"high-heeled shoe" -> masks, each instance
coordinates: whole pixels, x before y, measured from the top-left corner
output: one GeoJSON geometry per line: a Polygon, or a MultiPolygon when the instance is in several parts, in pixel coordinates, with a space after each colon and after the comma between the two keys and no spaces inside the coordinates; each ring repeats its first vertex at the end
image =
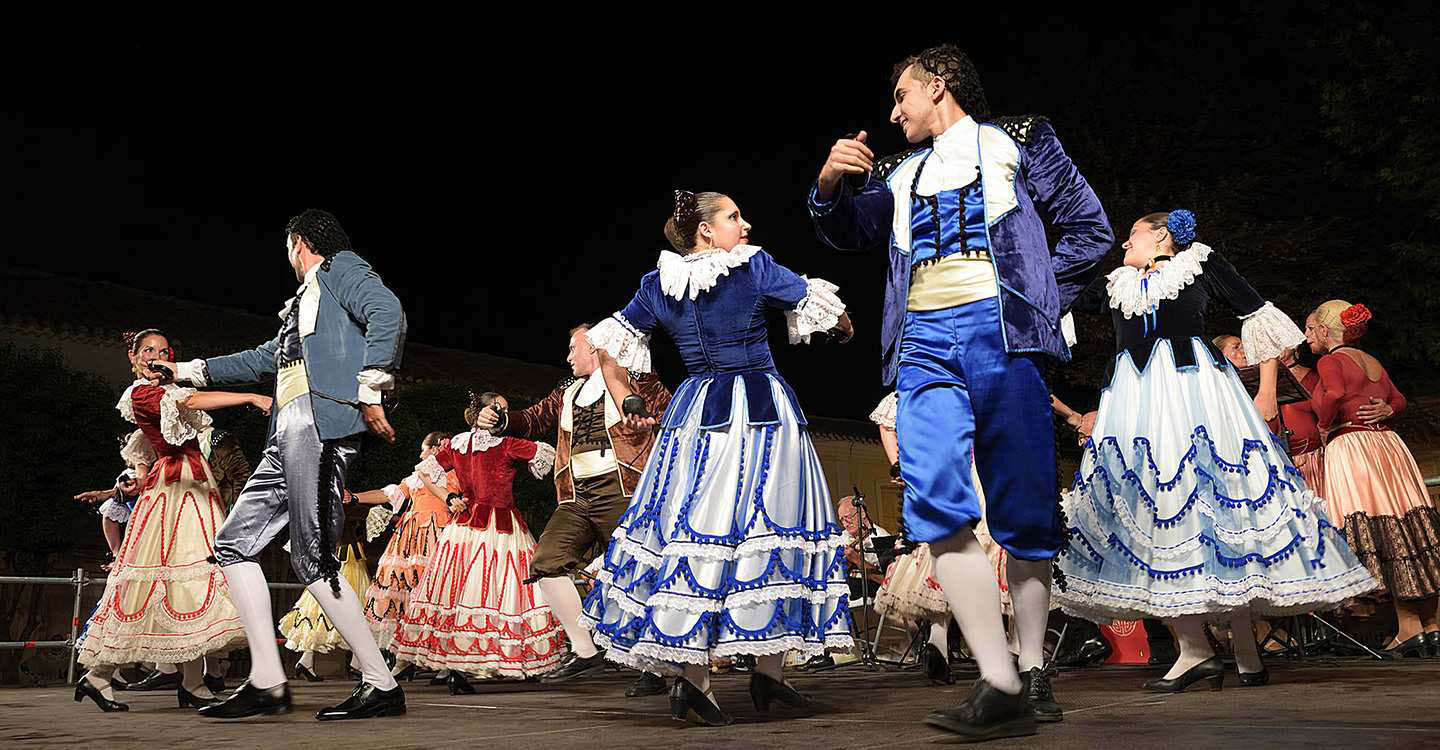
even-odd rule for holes
{"type": "Polygon", "coordinates": [[[1209,680],[1211,691],[1217,691],[1223,688],[1225,672],[1223,661],[1217,656],[1212,656],[1187,670],[1176,678],[1171,679],[1159,678],[1146,681],[1143,685],[1144,689],[1154,692],[1176,693],[1183,692],[1193,684],[1202,680],[1209,680]]]}
{"type": "Polygon", "coordinates": [[[475,689],[467,679],[457,671],[452,671],[447,679],[448,686],[450,695],[472,695],[476,693],[475,689]]]}
{"type": "Polygon", "coordinates": [[[1259,687],[1268,685],[1270,680],[1270,674],[1267,669],[1262,667],[1259,672],[1251,673],[1238,672],[1239,687],[1259,687]]]}
{"type": "Polygon", "coordinates": [[[87,697],[93,700],[100,709],[105,712],[129,711],[129,705],[105,698],[101,691],[82,676],[75,685],[74,702],[81,702],[87,697]]]}
{"type": "Polygon", "coordinates": [[[675,720],[686,721],[705,726],[727,726],[733,722],[732,717],[725,713],[703,692],[683,677],[677,677],[670,693],[670,701],[672,716],[675,720]]]}
{"type": "Polygon", "coordinates": [[[413,681],[418,670],[416,664],[411,663],[393,676],[396,681],[404,680],[407,681],[413,681]]]}
{"type": "Polygon", "coordinates": [[[310,668],[302,664],[297,664],[295,668],[295,674],[297,678],[301,678],[308,682],[323,682],[324,678],[316,675],[310,668]]]}
{"type": "Polygon", "coordinates": [[[1390,659],[1417,658],[1425,658],[1429,652],[1426,634],[1420,633],[1390,648],[1384,649],[1380,652],[1390,659]]]}
{"type": "Polygon", "coordinates": [[[776,680],[764,674],[756,672],[752,675],[749,686],[749,692],[755,709],[760,712],[768,712],[772,701],[777,700],[793,707],[804,707],[810,705],[812,701],[807,695],[803,694],[785,682],[776,680]]]}
{"type": "Polygon", "coordinates": [[[194,695],[182,685],[177,688],[177,700],[179,709],[191,708],[198,709],[216,705],[223,703],[222,699],[216,698],[204,698],[194,695]]]}
{"type": "Polygon", "coordinates": [[[922,657],[926,675],[929,680],[935,684],[946,685],[954,684],[954,680],[948,658],[939,648],[932,644],[926,644],[922,657]]]}

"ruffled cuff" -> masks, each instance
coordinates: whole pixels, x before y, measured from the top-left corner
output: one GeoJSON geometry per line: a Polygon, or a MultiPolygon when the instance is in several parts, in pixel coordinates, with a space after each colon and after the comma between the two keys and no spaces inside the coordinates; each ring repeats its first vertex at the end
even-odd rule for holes
{"type": "Polygon", "coordinates": [[[395,514],[388,505],[376,505],[366,515],[366,541],[373,541],[383,534],[388,527],[395,514]]]}
{"type": "Polygon", "coordinates": [[[148,466],[154,464],[157,457],[153,447],[142,431],[137,429],[131,433],[122,445],[120,455],[125,465],[132,468],[142,464],[148,466]]]}
{"type": "Polygon", "coordinates": [[[197,387],[202,387],[208,385],[208,370],[203,359],[195,359],[190,361],[176,363],[177,370],[175,376],[177,380],[186,381],[197,387]]]}
{"type": "Polygon", "coordinates": [[[415,471],[437,487],[443,489],[446,485],[445,477],[446,473],[444,469],[438,462],[434,456],[430,456],[416,466],[415,471]]]}
{"type": "Polygon", "coordinates": [[[357,374],[358,389],[357,399],[360,403],[369,405],[380,404],[382,400],[383,392],[393,390],[395,379],[392,373],[377,369],[364,369],[357,374]]]}
{"type": "Polygon", "coordinates": [[[811,279],[803,276],[807,283],[807,294],[799,302],[794,310],[786,313],[788,338],[791,344],[809,343],[811,334],[829,331],[837,325],[841,314],[845,313],[845,305],[835,293],[839,287],[820,278],[811,279]]]}
{"type": "Polygon", "coordinates": [[[389,502],[384,506],[380,506],[390,508],[392,512],[397,512],[407,498],[399,486],[400,485],[392,484],[384,487],[381,491],[389,502]]]}
{"type": "Polygon", "coordinates": [[[1060,329],[1062,337],[1068,347],[1074,348],[1078,340],[1073,315],[1067,312],[1060,320],[1060,329]]]}
{"type": "Polygon", "coordinates": [[[617,311],[588,330],[586,336],[591,345],[608,352],[619,365],[632,372],[641,373],[651,372],[651,356],[648,346],[649,336],[641,332],[617,311]]]}
{"type": "Polygon", "coordinates": [[[528,463],[530,471],[537,479],[542,479],[552,471],[555,462],[556,450],[550,445],[543,442],[536,442],[536,454],[528,463]]]}
{"type": "Polygon", "coordinates": [[[131,510],[127,506],[113,498],[111,498],[100,505],[97,512],[103,517],[119,524],[127,524],[131,514],[131,510]]]}
{"type": "Polygon", "coordinates": [[[187,409],[180,403],[196,393],[195,389],[176,386],[169,386],[162,397],[160,404],[160,425],[162,435],[167,442],[173,445],[180,445],[197,437],[200,431],[210,427],[212,420],[206,412],[199,410],[187,409]]]}
{"type": "Polygon", "coordinates": [[[1248,363],[1255,365],[1270,359],[1277,358],[1286,350],[1306,342],[1305,337],[1293,321],[1270,302],[1266,302],[1260,309],[1242,318],[1241,339],[1248,363]]]}
{"type": "Polygon", "coordinates": [[[869,419],[879,426],[893,430],[896,429],[897,423],[898,399],[898,392],[892,392],[882,400],[870,414],[869,419]]]}

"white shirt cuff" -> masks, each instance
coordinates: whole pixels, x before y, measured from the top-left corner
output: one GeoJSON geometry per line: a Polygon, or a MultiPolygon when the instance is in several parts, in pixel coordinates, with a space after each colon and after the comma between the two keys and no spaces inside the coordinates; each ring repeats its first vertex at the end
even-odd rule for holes
{"type": "Polygon", "coordinates": [[[366,369],[357,374],[358,387],[357,398],[363,404],[371,405],[382,403],[382,392],[394,389],[394,377],[392,373],[377,369],[366,369]]]}
{"type": "Polygon", "coordinates": [[[190,382],[197,387],[202,387],[208,385],[204,359],[195,359],[189,361],[176,363],[176,379],[190,382]]]}

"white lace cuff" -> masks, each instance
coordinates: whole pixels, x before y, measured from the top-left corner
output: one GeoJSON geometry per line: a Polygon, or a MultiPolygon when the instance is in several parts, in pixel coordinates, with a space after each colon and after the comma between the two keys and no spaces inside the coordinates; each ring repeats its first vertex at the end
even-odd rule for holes
{"type": "Polygon", "coordinates": [[[1078,341],[1073,314],[1067,313],[1060,319],[1060,330],[1067,347],[1074,347],[1078,341]]]}
{"type": "Polygon", "coordinates": [[[897,428],[898,392],[892,392],[882,400],[870,414],[869,419],[879,426],[893,430],[897,428]]]}
{"type": "Polygon", "coordinates": [[[1292,320],[1271,303],[1267,302],[1259,309],[1243,318],[1241,333],[1242,344],[1249,364],[1254,365],[1278,357],[1287,349],[1297,346],[1306,341],[1305,337],[1292,320]]]}
{"type": "Polygon", "coordinates": [[[791,344],[809,343],[811,334],[829,331],[837,325],[841,314],[845,313],[845,305],[835,293],[839,289],[836,285],[819,278],[812,279],[801,276],[807,280],[807,294],[799,302],[794,310],[786,313],[788,338],[791,344]]]}
{"type": "Polygon", "coordinates": [[[384,533],[395,514],[388,505],[376,505],[366,515],[366,541],[373,541],[384,533]]]}
{"type": "Polygon", "coordinates": [[[176,363],[176,379],[189,382],[196,387],[202,387],[207,385],[207,371],[203,359],[195,359],[189,361],[176,363]]]}
{"type": "Polygon", "coordinates": [[[377,369],[364,369],[357,374],[358,389],[357,399],[360,403],[370,405],[382,403],[382,392],[394,389],[394,377],[392,373],[377,369]]]}
{"type": "Polygon", "coordinates": [[[430,456],[415,467],[416,473],[421,475],[428,480],[438,488],[443,490],[446,486],[446,473],[444,469],[438,462],[434,456],[430,456]]]}
{"type": "Polygon", "coordinates": [[[98,513],[103,517],[119,524],[127,524],[131,514],[130,508],[112,498],[107,500],[99,506],[98,513]]]}
{"type": "Polygon", "coordinates": [[[209,415],[203,411],[186,408],[180,403],[197,393],[195,389],[169,385],[161,399],[160,408],[161,415],[160,424],[162,435],[167,442],[173,445],[181,445],[188,441],[196,438],[200,432],[211,425],[212,421],[209,415]]]}
{"type": "Polygon", "coordinates": [[[406,500],[406,496],[398,485],[393,484],[385,486],[381,491],[389,502],[383,506],[389,508],[396,513],[406,500]]]}
{"type": "Polygon", "coordinates": [[[133,468],[138,465],[153,465],[157,457],[153,447],[142,431],[137,429],[129,435],[120,450],[120,456],[127,467],[133,468]]]}
{"type": "Polygon", "coordinates": [[[536,441],[537,450],[534,457],[530,460],[528,465],[531,473],[538,479],[542,479],[552,471],[555,462],[556,452],[552,446],[546,443],[536,441]]]}
{"type": "Polygon", "coordinates": [[[588,330],[586,336],[591,345],[609,352],[619,365],[632,372],[643,373],[651,372],[651,355],[648,347],[649,335],[641,332],[617,311],[588,330]]]}

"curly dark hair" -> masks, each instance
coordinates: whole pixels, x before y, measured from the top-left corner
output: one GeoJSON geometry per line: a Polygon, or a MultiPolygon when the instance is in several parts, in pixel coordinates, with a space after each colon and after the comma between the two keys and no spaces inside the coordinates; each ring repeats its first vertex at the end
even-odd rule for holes
{"type": "Polygon", "coordinates": [[[291,218],[286,224],[286,235],[297,234],[305,240],[313,252],[327,259],[342,251],[351,249],[350,240],[333,214],[321,209],[307,209],[300,214],[291,218]]]}
{"type": "Polygon", "coordinates": [[[899,82],[900,78],[911,65],[917,66],[914,77],[919,80],[928,80],[927,76],[920,73],[937,76],[944,80],[948,90],[962,109],[978,121],[991,118],[990,108],[976,68],[968,56],[955,45],[940,45],[909,56],[894,65],[891,78],[892,87],[899,82]]]}

